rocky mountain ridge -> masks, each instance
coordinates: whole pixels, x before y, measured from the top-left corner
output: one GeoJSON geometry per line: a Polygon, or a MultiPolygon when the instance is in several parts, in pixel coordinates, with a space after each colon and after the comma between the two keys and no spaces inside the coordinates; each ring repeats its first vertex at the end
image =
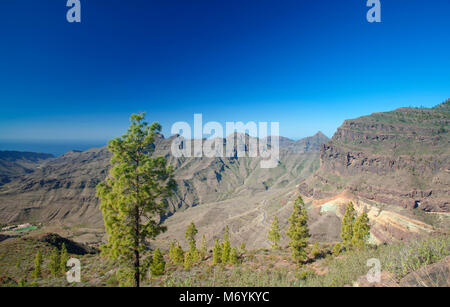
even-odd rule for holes
{"type": "MultiPolygon", "coordinates": [[[[318,166],[320,146],[328,140],[323,134],[319,133],[314,136],[297,141],[282,138],[280,145],[280,159],[277,167],[273,169],[261,169],[259,163],[262,158],[239,157],[203,158],[186,157],[176,158],[171,154],[171,145],[175,137],[168,138],[158,137],[155,142],[155,156],[164,156],[175,169],[175,176],[178,186],[174,197],[170,200],[167,217],[178,211],[202,204],[243,196],[250,198],[259,193],[278,187],[289,187],[293,189],[298,182],[313,173],[318,166]]],[[[50,223],[60,223],[73,225],[84,224],[101,228],[103,222],[95,193],[96,185],[105,178],[108,172],[110,154],[106,147],[91,149],[83,152],[71,151],[59,157],[48,160],[32,173],[23,176],[4,186],[0,193],[0,222],[5,223],[28,221],[50,223]]],[[[235,147],[248,144],[249,136],[236,135],[235,147]]]]}
{"type": "MultiPolygon", "coordinates": [[[[251,248],[268,247],[267,232],[274,216],[278,216],[281,230],[286,230],[292,203],[299,193],[306,200],[309,210],[311,239],[323,242],[339,242],[340,221],[347,203],[352,200],[359,212],[368,211],[372,226],[371,240],[376,243],[406,240],[412,237],[435,232],[449,226],[449,210],[448,206],[450,181],[449,158],[449,101],[431,109],[403,108],[391,112],[379,113],[345,121],[330,141],[323,133],[297,141],[279,137],[280,154],[276,168],[264,169],[259,166],[262,158],[238,157],[238,150],[248,154],[251,142],[259,141],[245,134],[234,134],[218,141],[225,147],[234,140],[231,156],[211,158],[175,157],[170,152],[175,137],[166,139],[161,136],[156,139],[154,155],[163,156],[174,166],[178,187],[174,197],[170,200],[167,214],[163,217],[169,231],[159,236],[155,244],[165,248],[173,238],[183,242],[185,229],[192,220],[210,244],[223,235],[224,226],[229,225],[234,245],[244,241],[251,248]]],[[[69,152],[62,156],[44,161],[37,169],[3,186],[0,191],[0,222],[35,221],[50,225],[61,224],[85,229],[92,227],[101,230],[103,223],[95,192],[96,185],[107,176],[110,156],[107,147],[78,152],[69,152]]],[[[192,145],[191,155],[196,151],[192,145]]],[[[266,141],[271,147],[271,138],[266,141]]]]}
{"type": "Polygon", "coordinates": [[[28,152],[14,151],[0,151],[0,186],[9,182],[16,178],[29,173],[33,172],[40,163],[46,160],[55,157],[51,154],[39,153],[28,152]]]}
{"type": "Polygon", "coordinates": [[[315,199],[328,197],[348,189],[361,197],[389,204],[395,204],[405,208],[420,208],[425,211],[440,212],[450,212],[450,136],[449,132],[450,114],[450,102],[447,101],[437,107],[429,109],[401,108],[391,112],[377,113],[351,120],[346,120],[329,141],[321,147],[321,166],[313,176],[301,184],[299,192],[315,199]]]}

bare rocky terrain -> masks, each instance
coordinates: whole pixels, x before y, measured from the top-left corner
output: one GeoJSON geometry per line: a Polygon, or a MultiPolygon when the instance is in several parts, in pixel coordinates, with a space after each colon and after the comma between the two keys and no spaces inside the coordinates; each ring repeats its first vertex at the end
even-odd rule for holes
{"type": "Polygon", "coordinates": [[[11,151],[0,151],[0,186],[9,182],[17,178],[26,174],[31,173],[37,168],[40,163],[46,160],[55,157],[50,154],[27,152],[11,151]]]}
{"type": "MultiPolygon", "coordinates": [[[[172,138],[157,137],[154,155],[165,157],[174,168],[178,186],[174,196],[169,200],[167,214],[162,217],[169,230],[157,238],[153,245],[165,247],[174,239],[183,242],[185,227],[193,220],[197,226],[200,234],[205,234],[209,244],[223,235],[224,226],[229,225],[233,244],[237,245],[244,241],[249,248],[270,247],[266,235],[274,215],[278,217],[281,230],[286,230],[293,200],[300,194],[306,200],[310,215],[309,226],[313,241],[332,243],[339,241],[340,222],[347,204],[352,200],[358,212],[367,211],[371,221],[371,239],[373,243],[391,242],[434,233],[449,227],[450,160],[448,124],[449,120],[449,101],[431,109],[404,108],[345,121],[330,140],[320,132],[311,137],[296,141],[280,137],[280,156],[277,167],[265,170],[260,167],[261,158],[237,157],[236,150],[241,149],[247,153],[251,137],[243,134],[234,134],[220,141],[225,145],[235,137],[234,153],[231,157],[213,158],[175,158],[171,153],[172,138]]],[[[41,161],[29,172],[19,176],[0,188],[0,222],[6,224],[24,222],[41,223],[46,227],[55,226],[75,229],[70,237],[81,242],[100,243],[103,222],[95,192],[96,185],[107,176],[110,156],[107,147],[91,149],[83,152],[71,151],[62,156],[41,161]]],[[[283,237],[282,244],[287,244],[287,238],[283,237]]]]}
{"type": "MultiPolygon", "coordinates": [[[[171,145],[174,139],[157,136],[154,156],[164,156],[174,168],[178,186],[162,219],[168,230],[149,243],[151,248],[160,247],[164,252],[175,239],[186,249],[185,229],[192,220],[199,231],[197,237],[206,236],[208,250],[212,249],[215,239],[223,237],[225,226],[229,227],[231,245],[237,247],[244,242],[248,251],[240,254],[241,266],[220,268],[219,280],[210,256],[189,271],[170,264],[165,277],[151,281],[152,285],[209,286],[213,285],[278,286],[448,286],[448,232],[450,227],[449,196],[450,177],[449,162],[449,101],[431,109],[404,108],[345,121],[330,140],[320,132],[311,137],[296,141],[280,137],[280,155],[277,167],[268,170],[260,167],[261,158],[238,157],[238,149],[248,154],[250,141],[259,141],[244,134],[235,134],[219,140],[224,146],[234,138],[233,154],[229,157],[215,158],[176,158],[171,153],[171,145]],[[293,201],[301,194],[306,202],[309,216],[310,243],[319,243],[321,251],[318,256],[309,256],[308,265],[299,269],[290,259],[286,232],[293,201]],[[350,201],[358,213],[367,212],[371,225],[370,247],[363,252],[349,251],[342,255],[332,254],[332,246],[340,240],[341,220],[350,201]],[[363,274],[368,271],[364,261],[374,257],[380,258],[387,269],[381,273],[381,283],[369,283],[363,274]],[[275,215],[278,219],[282,236],[280,250],[272,251],[266,236],[275,215]]],[[[33,269],[34,252],[37,247],[48,258],[52,250],[65,243],[71,253],[83,258],[85,285],[117,285],[114,275],[115,266],[97,254],[98,248],[106,239],[98,200],[95,194],[97,184],[107,176],[110,156],[107,147],[82,151],[70,151],[59,157],[14,154],[14,160],[10,156],[1,172],[9,177],[0,188],[0,223],[9,225],[28,222],[38,226],[36,230],[21,233],[11,230],[0,233],[0,285],[14,285],[28,279],[33,269]]],[[[44,286],[67,285],[63,278],[52,278],[48,273],[36,283],[44,286]]]]}
{"type": "MultiPolygon", "coordinates": [[[[402,108],[388,113],[377,113],[359,118],[345,121],[330,141],[322,145],[320,151],[320,166],[318,170],[301,182],[296,181],[295,189],[288,188],[268,191],[250,199],[244,197],[231,199],[221,202],[216,202],[177,214],[171,219],[167,220],[169,231],[160,236],[160,240],[183,239],[183,231],[191,220],[204,227],[204,232],[209,243],[221,236],[226,225],[230,226],[234,245],[244,242],[252,248],[271,246],[266,237],[273,217],[277,215],[282,231],[286,231],[292,202],[300,193],[307,202],[309,209],[309,226],[312,237],[310,241],[329,242],[339,242],[340,223],[347,204],[353,202],[358,212],[368,211],[371,222],[371,243],[393,242],[431,234],[450,227],[450,210],[449,205],[450,195],[450,137],[448,129],[450,118],[449,101],[431,109],[402,108]]],[[[287,237],[282,243],[287,244],[287,237]]]]}
{"type": "Polygon", "coordinates": [[[419,108],[401,108],[391,112],[378,113],[346,121],[337,131],[331,140],[321,147],[321,166],[315,174],[302,183],[299,190],[301,194],[317,199],[330,197],[346,190],[364,198],[409,209],[417,208],[429,212],[450,212],[450,135],[449,131],[450,115],[450,100],[432,109],[419,108]]]}
{"type": "MultiPolygon", "coordinates": [[[[222,158],[176,158],[171,155],[172,138],[167,139],[161,136],[155,142],[155,156],[164,156],[175,169],[175,178],[178,184],[175,195],[170,201],[166,218],[178,211],[204,204],[242,197],[250,200],[262,192],[293,189],[297,183],[311,175],[319,166],[319,147],[328,140],[323,134],[319,133],[312,137],[296,141],[284,138],[280,140],[280,159],[277,167],[272,169],[261,169],[260,164],[261,158],[238,157],[222,158]]],[[[21,177],[2,187],[0,191],[0,222],[5,223],[28,222],[77,226],[102,227],[103,223],[98,200],[95,195],[96,185],[107,176],[110,155],[106,147],[91,149],[83,152],[71,151],[62,156],[45,161],[32,172],[21,177]]],[[[235,135],[237,146],[248,144],[249,137],[245,135],[235,135]]]]}

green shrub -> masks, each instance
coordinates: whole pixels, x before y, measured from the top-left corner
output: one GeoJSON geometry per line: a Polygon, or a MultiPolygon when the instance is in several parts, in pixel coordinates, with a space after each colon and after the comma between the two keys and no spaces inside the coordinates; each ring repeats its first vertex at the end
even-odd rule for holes
{"type": "Polygon", "coordinates": [[[311,255],[313,259],[317,259],[315,258],[319,257],[323,255],[323,253],[319,246],[318,242],[315,242],[311,251],[311,255]]]}
{"type": "Polygon", "coordinates": [[[307,270],[303,270],[297,273],[297,278],[301,280],[306,280],[316,276],[316,272],[310,269],[305,269],[307,270]]]}
{"type": "Polygon", "coordinates": [[[362,250],[344,252],[341,257],[332,259],[328,267],[328,273],[323,276],[316,276],[305,281],[307,286],[339,286],[350,285],[360,277],[366,275],[370,268],[367,265],[367,260],[373,258],[379,259],[382,267],[382,271],[388,271],[394,273],[397,278],[401,278],[410,272],[416,270],[425,265],[437,262],[449,255],[450,255],[450,237],[445,235],[440,236],[415,239],[409,242],[402,242],[374,247],[368,247],[362,250]]]}
{"type": "Polygon", "coordinates": [[[336,243],[333,248],[332,253],[334,256],[338,256],[341,252],[342,251],[342,247],[341,243],[336,243]]]}
{"type": "Polygon", "coordinates": [[[154,251],[154,253],[151,265],[150,263],[150,268],[151,274],[153,277],[160,276],[164,274],[165,266],[165,262],[163,258],[163,256],[158,248],[154,251]]]}

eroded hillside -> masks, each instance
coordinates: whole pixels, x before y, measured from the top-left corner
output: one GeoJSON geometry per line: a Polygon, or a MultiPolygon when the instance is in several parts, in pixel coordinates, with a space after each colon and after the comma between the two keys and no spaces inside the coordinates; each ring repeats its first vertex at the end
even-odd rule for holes
{"type": "MultiPolygon", "coordinates": [[[[323,134],[319,133],[314,136],[297,141],[281,138],[280,143],[280,159],[277,167],[272,169],[261,169],[259,163],[262,158],[235,157],[225,158],[174,158],[171,153],[172,138],[165,139],[161,135],[155,142],[155,156],[164,156],[175,168],[175,178],[178,184],[177,191],[169,203],[168,216],[177,211],[203,204],[231,199],[238,197],[243,197],[250,201],[262,192],[292,189],[301,181],[313,173],[319,166],[319,147],[328,140],[323,134]]],[[[103,221],[95,193],[96,185],[107,176],[110,156],[106,147],[91,149],[83,152],[71,151],[60,157],[48,160],[32,173],[23,176],[4,186],[0,193],[0,222],[5,223],[20,222],[24,221],[29,222],[58,223],[69,225],[82,225],[92,227],[102,227],[103,221]]],[[[236,135],[236,146],[245,145],[249,137],[242,135],[236,135]]]]}
{"type": "Polygon", "coordinates": [[[39,164],[48,159],[53,158],[53,155],[49,154],[28,152],[8,151],[0,151],[0,186],[9,182],[23,175],[33,172],[39,165],[39,164]]]}
{"type": "Polygon", "coordinates": [[[367,199],[411,209],[416,208],[433,212],[450,212],[450,136],[449,132],[450,114],[450,100],[432,109],[417,108],[401,108],[391,112],[378,113],[346,121],[337,131],[329,143],[324,144],[321,150],[321,165],[318,171],[300,186],[300,193],[315,199],[330,197],[346,190],[367,199]]]}

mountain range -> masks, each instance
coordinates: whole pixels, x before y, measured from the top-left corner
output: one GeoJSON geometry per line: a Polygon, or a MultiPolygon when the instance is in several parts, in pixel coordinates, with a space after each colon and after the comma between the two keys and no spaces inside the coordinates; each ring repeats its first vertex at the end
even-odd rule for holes
{"type": "MultiPolygon", "coordinates": [[[[242,195],[251,195],[278,187],[294,187],[296,183],[312,174],[319,166],[319,147],[329,139],[319,131],[315,136],[296,141],[280,137],[280,160],[278,166],[272,169],[260,169],[260,158],[241,157],[219,158],[176,158],[171,155],[171,144],[176,136],[169,138],[158,136],[155,142],[155,151],[153,155],[166,157],[170,164],[174,166],[177,189],[174,196],[170,201],[167,216],[177,211],[203,204],[227,199],[242,195]]],[[[2,222],[17,222],[28,221],[49,223],[58,222],[72,225],[85,223],[95,226],[102,226],[102,220],[95,192],[96,185],[105,178],[108,172],[110,154],[106,147],[82,151],[70,151],[61,156],[38,162],[32,171],[3,186],[0,191],[0,218],[2,222]]],[[[235,134],[235,147],[249,143],[249,135],[235,134]]]]}
{"type": "Polygon", "coordinates": [[[301,186],[301,193],[316,198],[322,198],[334,195],[344,190],[348,190],[366,198],[385,203],[394,204],[406,208],[414,208],[418,207],[429,212],[448,212],[450,208],[449,186],[450,182],[450,141],[449,126],[450,102],[448,101],[432,109],[418,108],[401,108],[391,112],[377,113],[351,120],[346,120],[342,126],[338,128],[332,139],[321,148],[321,166],[318,171],[301,186]]]}
{"type": "MultiPolygon", "coordinates": [[[[210,243],[222,234],[226,224],[230,227],[233,243],[245,242],[250,247],[268,247],[266,235],[273,217],[277,215],[282,230],[286,229],[292,201],[300,194],[306,199],[310,215],[309,226],[313,239],[325,242],[339,241],[340,222],[347,203],[353,201],[358,211],[368,211],[372,226],[371,240],[378,242],[407,239],[411,235],[434,232],[449,226],[450,147],[449,140],[450,100],[434,108],[402,108],[389,112],[377,113],[345,121],[330,140],[320,132],[313,136],[296,141],[280,137],[280,153],[278,166],[272,169],[260,169],[260,158],[241,157],[215,158],[176,158],[171,153],[171,144],[176,136],[165,138],[159,135],[155,142],[155,156],[164,156],[174,168],[178,188],[170,200],[164,220],[169,229],[154,244],[166,246],[173,238],[183,242],[185,227],[193,220],[210,243]]],[[[103,222],[95,192],[96,185],[105,178],[108,172],[110,155],[106,147],[81,151],[70,151],[60,157],[38,154],[0,152],[0,223],[28,222],[87,229],[103,229],[103,222]]],[[[251,137],[244,134],[233,134],[222,140],[224,144],[235,138],[235,146],[246,146],[251,137]]]]}

